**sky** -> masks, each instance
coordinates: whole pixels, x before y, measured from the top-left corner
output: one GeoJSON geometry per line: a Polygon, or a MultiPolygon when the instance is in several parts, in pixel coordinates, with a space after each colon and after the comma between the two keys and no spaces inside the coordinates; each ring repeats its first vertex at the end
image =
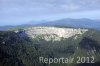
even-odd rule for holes
{"type": "Polygon", "coordinates": [[[30,22],[32,22],[33,20],[34,23],[39,21],[40,22],[44,20],[50,21],[55,20],[57,20],[65,18],[71,18],[76,19],[83,18],[96,19],[100,19],[99,16],[100,18],[100,0],[0,0],[0,26],[7,25],[13,25],[24,24],[30,22]]]}

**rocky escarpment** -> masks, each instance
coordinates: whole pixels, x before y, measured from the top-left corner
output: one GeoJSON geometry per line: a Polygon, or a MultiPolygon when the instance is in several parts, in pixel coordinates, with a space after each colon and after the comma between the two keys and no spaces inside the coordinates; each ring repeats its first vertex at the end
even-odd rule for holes
{"type": "Polygon", "coordinates": [[[77,35],[81,35],[85,33],[85,32],[89,30],[87,29],[79,29],[69,28],[65,28],[51,27],[33,27],[25,29],[25,32],[29,37],[34,38],[40,38],[44,39],[48,41],[53,39],[53,40],[57,41],[61,40],[61,37],[66,38],[73,37],[71,36],[77,35]]]}

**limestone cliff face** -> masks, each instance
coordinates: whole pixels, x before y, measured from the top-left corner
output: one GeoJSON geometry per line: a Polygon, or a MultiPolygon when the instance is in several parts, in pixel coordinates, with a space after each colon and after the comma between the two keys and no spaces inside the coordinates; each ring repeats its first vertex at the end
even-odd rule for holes
{"type": "Polygon", "coordinates": [[[25,29],[25,32],[29,37],[34,38],[40,37],[48,41],[52,39],[54,40],[58,40],[58,41],[62,38],[60,37],[66,38],[73,37],[71,36],[77,35],[81,35],[85,33],[85,32],[89,30],[87,29],[79,29],[69,28],[65,28],[51,27],[33,27],[25,29]]]}

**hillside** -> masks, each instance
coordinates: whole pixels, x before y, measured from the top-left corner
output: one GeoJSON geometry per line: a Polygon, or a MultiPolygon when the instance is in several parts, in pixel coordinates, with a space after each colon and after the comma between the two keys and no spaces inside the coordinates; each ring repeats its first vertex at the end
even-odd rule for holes
{"type": "Polygon", "coordinates": [[[0,31],[0,66],[91,66],[92,63],[92,66],[99,66],[97,65],[100,61],[100,31],[96,30],[87,29],[83,29],[79,28],[80,29],[73,28],[69,28],[51,27],[33,27],[29,28],[25,28],[24,30],[6,31],[0,31]],[[50,58],[59,58],[63,57],[66,58],[70,58],[70,57],[74,58],[74,61],[71,63],[50,63],[52,64],[44,63],[40,63],[39,57],[50,58]],[[76,57],[85,57],[90,59],[89,62],[87,59],[83,62],[85,63],[77,63],[78,58],[76,57]],[[95,58],[90,58],[93,57],[95,58]],[[89,63],[87,63],[88,61],[89,63]]]}

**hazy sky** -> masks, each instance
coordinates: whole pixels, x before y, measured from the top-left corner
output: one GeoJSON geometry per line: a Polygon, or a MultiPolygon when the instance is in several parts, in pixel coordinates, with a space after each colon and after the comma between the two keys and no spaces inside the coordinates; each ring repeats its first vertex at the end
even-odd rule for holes
{"type": "Polygon", "coordinates": [[[48,20],[52,20],[66,18],[85,18],[96,19],[100,19],[99,16],[100,18],[100,0],[0,0],[0,25],[10,25],[14,24],[13,25],[26,23],[31,21],[35,22],[33,21],[48,20]]]}

